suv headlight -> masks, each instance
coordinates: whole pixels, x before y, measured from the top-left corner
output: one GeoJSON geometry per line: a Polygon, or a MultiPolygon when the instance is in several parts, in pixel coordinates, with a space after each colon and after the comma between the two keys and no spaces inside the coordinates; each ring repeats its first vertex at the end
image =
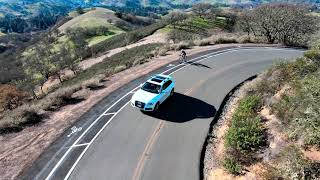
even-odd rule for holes
{"type": "Polygon", "coordinates": [[[151,102],[146,105],[150,106],[155,105],[153,104],[155,103],[151,102]]]}

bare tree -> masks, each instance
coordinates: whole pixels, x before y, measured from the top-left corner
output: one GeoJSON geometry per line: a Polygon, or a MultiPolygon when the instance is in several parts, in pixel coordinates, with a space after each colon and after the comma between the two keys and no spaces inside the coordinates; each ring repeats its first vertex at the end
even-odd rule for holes
{"type": "Polygon", "coordinates": [[[249,37],[252,32],[255,36],[256,34],[253,27],[254,27],[253,24],[253,17],[251,13],[247,10],[243,12],[238,16],[237,23],[237,27],[244,32],[246,32],[249,37]]]}
{"type": "Polygon", "coordinates": [[[177,28],[176,27],[178,23],[183,21],[188,18],[188,15],[187,14],[180,11],[173,11],[169,13],[165,18],[165,19],[167,22],[169,24],[173,26],[173,28],[177,28]]]}
{"type": "Polygon", "coordinates": [[[196,5],[192,6],[192,9],[193,13],[194,13],[200,17],[202,18],[211,12],[211,11],[213,7],[211,4],[205,3],[197,3],[199,4],[194,4],[196,5]]]}
{"type": "Polygon", "coordinates": [[[241,16],[241,20],[240,22],[243,30],[249,34],[252,32],[257,36],[262,36],[266,38],[269,43],[283,43],[287,45],[304,45],[308,39],[311,34],[316,30],[316,24],[315,18],[307,14],[307,10],[302,7],[288,4],[266,4],[268,5],[263,5],[241,16]]]}

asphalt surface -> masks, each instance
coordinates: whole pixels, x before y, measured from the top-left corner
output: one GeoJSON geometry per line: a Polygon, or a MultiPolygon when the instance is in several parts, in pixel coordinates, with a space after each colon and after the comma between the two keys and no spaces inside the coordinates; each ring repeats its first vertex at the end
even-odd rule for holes
{"type": "Polygon", "coordinates": [[[47,167],[51,172],[46,179],[81,179],[85,180],[96,179],[121,180],[135,180],[139,179],[152,180],[194,180],[200,178],[200,155],[211,122],[222,101],[231,89],[248,78],[264,70],[281,58],[290,59],[301,56],[304,51],[291,49],[255,48],[230,50],[196,59],[190,63],[168,70],[165,74],[172,74],[176,82],[176,92],[172,98],[160,106],[159,113],[143,113],[127,104],[133,93],[122,96],[115,105],[110,107],[92,123],[100,128],[89,130],[80,135],[69,149],[65,148],[65,156],[60,156],[53,162],[57,165],[52,169],[47,167]]]}

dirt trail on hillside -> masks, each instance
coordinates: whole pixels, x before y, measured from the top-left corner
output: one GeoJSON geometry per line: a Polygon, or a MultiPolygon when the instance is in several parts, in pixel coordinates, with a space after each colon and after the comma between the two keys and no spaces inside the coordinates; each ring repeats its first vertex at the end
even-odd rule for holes
{"type": "Polygon", "coordinates": [[[167,41],[167,36],[165,33],[159,32],[158,31],[153,34],[147,37],[146,37],[135,43],[128,45],[127,46],[118,48],[108,51],[104,54],[98,57],[90,58],[86,60],[80,62],[79,64],[81,68],[81,69],[85,69],[89,68],[95,64],[96,64],[103,61],[105,58],[110,57],[127,49],[130,49],[139,46],[148,44],[159,43],[166,43],[167,41]]]}

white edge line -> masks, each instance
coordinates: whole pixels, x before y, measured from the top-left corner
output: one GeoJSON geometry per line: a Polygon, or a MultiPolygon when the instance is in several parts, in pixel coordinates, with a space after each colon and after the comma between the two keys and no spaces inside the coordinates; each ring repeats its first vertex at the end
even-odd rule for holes
{"type": "Polygon", "coordinates": [[[95,125],[100,118],[104,116],[105,113],[113,107],[119,102],[123,99],[130,94],[130,92],[126,94],[119,99],[106,110],[88,127],[72,145],[62,157],[54,167],[46,178],[46,180],[49,180],[54,173],[66,157],[70,152],[72,148],[71,147],[77,144],[84,135],[95,125]]]}
{"type": "Polygon", "coordinates": [[[84,155],[85,153],[88,149],[92,143],[108,125],[117,114],[130,103],[130,101],[128,102],[119,109],[115,115],[111,117],[107,123],[101,128],[90,142],[83,151],[78,158],[71,168],[68,172],[69,173],[65,176],[64,180],[67,180],[70,176],[73,171],[78,163],[84,155]]]}
{"type": "MultiPolygon", "coordinates": [[[[122,109],[130,103],[130,101],[128,101],[125,105],[120,108],[115,114],[100,130],[95,136],[87,147],[85,148],[76,161],[68,172],[69,173],[65,176],[64,180],[67,180],[70,176],[76,166],[81,159],[84,155],[87,150],[90,146],[91,144],[105,128],[113,119],[122,109]]],[[[193,59],[192,59],[186,62],[194,61],[194,62],[191,63],[181,67],[174,71],[175,72],[170,73],[170,75],[191,65],[198,62],[201,62],[208,59],[209,58],[214,57],[221,54],[226,53],[227,53],[239,50],[240,49],[236,48],[237,50],[234,49],[215,52],[216,53],[211,53],[208,55],[201,56],[197,58],[193,59]],[[201,59],[199,60],[193,61],[196,59],[201,59]],[[210,55],[210,54],[214,54],[215,55],[210,55]],[[202,59],[201,58],[203,57],[206,57],[202,59]],[[218,53],[220,54],[215,54],[218,53]]],[[[169,69],[170,70],[179,66],[183,64],[180,64],[174,67],[169,69]]],[[[134,90],[138,88],[139,86],[135,88],[134,89],[134,90]]],[[[133,90],[128,93],[129,95],[133,90]]],[[[124,97],[127,96],[126,94],[124,97]]],[[[117,103],[116,101],[115,105],[117,103]]],[[[168,71],[167,69],[166,72],[168,71]]]]}
{"type": "MultiPolygon", "coordinates": [[[[123,99],[130,94],[131,94],[140,86],[138,86],[120,98],[115,102],[98,117],[78,138],[73,144],[65,153],[54,167],[50,172],[46,178],[45,180],[50,180],[52,176],[59,167],[66,157],[70,152],[73,146],[75,146],[80,140],[97,122],[100,118],[104,116],[105,113],[113,107],[119,102],[123,99]]],[[[186,62],[188,62],[193,61],[195,61],[187,65],[177,69],[177,70],[171,73],[170,74],[170,75],[178,71],[183,69],[188,66],[195,63],[200,62],[209,58],[212,57],[226,53],[231,52],[242,50],[247,50],[259,48],[264,49],[264,48],[265,47],[240,47],[238,48],[233,48],[225,50],[223,50],[211,53],[192,59],[186,62]],[[198,61],[193,60],[198,60],[196,59],[201,59],[198,61]],[[200,58],[206,57],[203,59],[200,58]]],[[[72,171],[76,165],[80,159],[81,158],[78,158],[74,165],[72,166],[75,166],[71,169],[70,169],[67,175],[69,177],[72,171]]],[[[267,47],[269,48],[265,48],[266,49],[270,50],[271,49],[280,50],[278,49],[285,50],[291,50],[289,49],[273,47],[267,47]]],[[[184,64],[179,64],[161,73],[162,74],[171,70],[179,66],[183,65],[184,64]]],[[[102,129],[104,129],[111,121],[115,116],[113,116],[103,127],[102,129]]],[[[90,143],[82,153],[79,157],[83,156],[86,150],[90,147],[91,143],[90,143]]],[[[129,102],[125,104],[125,106],[120,109],[119,110],[123,109],[129,102]]]]}

